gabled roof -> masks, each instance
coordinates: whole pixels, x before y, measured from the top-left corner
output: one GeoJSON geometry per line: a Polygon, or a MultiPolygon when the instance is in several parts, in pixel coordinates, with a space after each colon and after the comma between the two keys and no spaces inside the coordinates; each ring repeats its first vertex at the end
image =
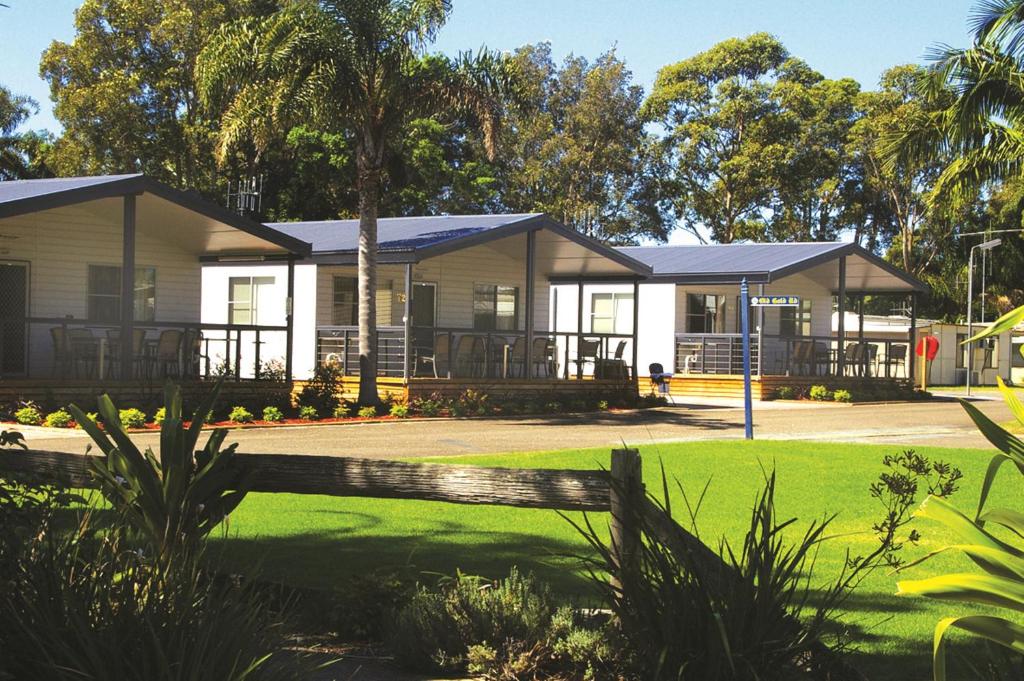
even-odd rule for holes
{"type": "Polygon", "coordinates": [[[82,177],[0,181],[0,219],[101,199],[136,194],[150,194],[299,255],[308,255],[311,249],[308,244],[210,202],[196,193],[177,190],[143,174],[125,174],[82,177]]]}
{"type": "Polygon", "coordinates": [[[620,251],[650,265],[654,271],[651,279],[679,283],[738,283],[745,277],[749,283],[771,283],[783,277],[808,270],[839,259],[842,255],[856,259],[864,271],[872,273],[876,280],[885,279],[888,283],[885,289],[854,285],[848,290],[899,291],[927,291],[927,286],[915,277],[902,271],[865,249],[853,243],[835,242],[799,242],[793,243],[704,245],[682,246],[620,247],[620,251]]]}
{"type": "MultiPolygon", "coordinates": [[[[539,229],[547,230],[615,262],[635,274],[645,276],[650,274],[651,268],[627,254],[571,230],[543,213],[395,217],[378,219],[378,261],[383,264],[415,262],[472,246],[539,229]]],[[[325,221],[269,223],[269,226],[290,236],[311,243],[314,257],[320,261],[339,264],[354,263],[357,255],[359,221],[355,219],[325,221]]]]}

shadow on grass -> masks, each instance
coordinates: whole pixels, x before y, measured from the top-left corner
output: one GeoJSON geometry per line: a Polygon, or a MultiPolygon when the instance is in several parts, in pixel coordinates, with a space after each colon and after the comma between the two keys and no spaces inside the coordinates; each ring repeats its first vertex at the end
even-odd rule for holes
{"type": "Polygon", "coordinates": [[[382,522],[380,518],[366,514],[336,513],[359,519],[359,526],[273,537],[222,536],[214,540],[215,547],[223,550],[224,560],[236,570],[268,580],[286,582],[296,586],[323,588],[342,588],[348,577],[367,575],[375,571],[397,571],[421,573],[425,582],[434,582],[438,574],[451,575],[457,571],[492,578],[507,576],[512,565],[550,584],[554,591],[574,600],[592,595],[592,588],[578,555],[582,547],[578,544],[528,533],[511,531],[502,532],[482,531],[460,523],[439,521],[429,534],[389,534],[370,536],[360,533],[382,522]]]}
{"type": "Polygon", "coordinates": [[[509,419],[513,424],[531,426],[590,425],[612,426],[663,425],[692,427],[713,430],[722,430],[736,428],[736,423],[727,419],[696,416],[691,408],[665,408],[624,412],[592,412],[573,414],[552,414],[542,418],[528,417],[509,419]]]}

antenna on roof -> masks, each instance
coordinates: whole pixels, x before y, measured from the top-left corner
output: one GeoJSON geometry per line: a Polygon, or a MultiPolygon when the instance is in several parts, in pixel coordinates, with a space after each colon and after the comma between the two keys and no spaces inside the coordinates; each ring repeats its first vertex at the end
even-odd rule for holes
{"type": "Polygon", "coordinates": [[[240,180],[236,183],[228,182],[227,199],[227,208],[242,215],[249,214],[259,214],[261,207],[261,203],[263,183],[263,174],[240,180]]]}

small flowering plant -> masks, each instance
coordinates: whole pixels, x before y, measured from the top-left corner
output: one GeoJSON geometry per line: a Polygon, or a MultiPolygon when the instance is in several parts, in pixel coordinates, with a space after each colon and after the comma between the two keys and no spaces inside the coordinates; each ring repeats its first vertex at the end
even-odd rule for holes
{"type": "Polygon", "coordinates": [[[97,479],[101,493],[111,505],[151,547],[158,561],[167,566],[190,554],[205,536],[234,510],[246,495],[246,482],[232,465],[237,445],[223,446],[227,430],[214,429],[201,451],[196,451],[204,420],[202,416],[212,410],[221,386],[217,384],[195,412],[187,429],[183,423],[181,390],[169,381],[165,388],[165,411],[161,426],[159,454],[148,448],[142,453],[128,436],[120,415],[109,396],[99,397],[99,409],[105,426],[103,430],[74,404],[68,407],[76,421],[84,428],[105,456],[91,460],[91,471],[97,479]]]}

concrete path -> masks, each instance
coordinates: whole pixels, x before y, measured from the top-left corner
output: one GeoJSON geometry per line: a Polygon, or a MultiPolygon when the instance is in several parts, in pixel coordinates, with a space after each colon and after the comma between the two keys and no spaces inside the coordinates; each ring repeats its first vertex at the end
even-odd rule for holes
{"type": "MultiPolygon", "coordinates": [[[[239,442],[241,451],[256,453],[309,453],[384,458],[550,450],[644,444],[677,441],[737,438],[743,437],[743,412],[733,404],[704,404],[680,405],[638,412],[554,416],[549,418],[418,420],[322,426],[240,430],[229,433],[228,442],[239,442]]],[[[845,405],[802,403],[767,403],[755,407],[755,436],[764,439],[792,439],[963,447],[989,447],[956,401],[943,400],[920,403],[845,405]]],[[[22,428],[30,447],[83,453],[89,439],[80,431],[22,428]]],[[[980,398],[974,403],[997,422],[1007,422],[1013,417],[999,398],[980,398]]],[[[139,443],[156,445],[159,437],[153,432],[134,436],[139,443]]]]}

